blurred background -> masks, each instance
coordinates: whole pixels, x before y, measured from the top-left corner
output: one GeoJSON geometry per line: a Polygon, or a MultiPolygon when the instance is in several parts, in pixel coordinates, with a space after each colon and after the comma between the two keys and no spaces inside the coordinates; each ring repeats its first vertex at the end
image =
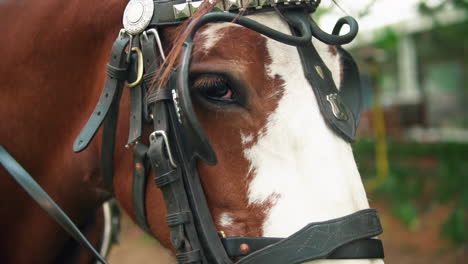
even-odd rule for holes
{"type": "MultiPolygon", "coordinates": [[[[468,263],[468,115],[464,110],[468,110],[468,82],[466,78],[468,69],[468,0],[322,0],[321,7],[313,17],[326,31],[330,32],[338,18],[349,14],[359,21],[360,32],[356,40],[345,47],[351,52],[359,65],[364,86],[363,94],[365,109],[361,122],[358,141],[353,146],[357,162],[372,206],[378,209],[385,232],[382,236],[386,253],[386,263],[468,263]]],[[[147,262],[161,259],[161,263],[169,263],[169,253],[154,249],[158,242],[147,236],[127,220],[123,221],[122,243],[111,251],[110,263],[147,262]]]]}

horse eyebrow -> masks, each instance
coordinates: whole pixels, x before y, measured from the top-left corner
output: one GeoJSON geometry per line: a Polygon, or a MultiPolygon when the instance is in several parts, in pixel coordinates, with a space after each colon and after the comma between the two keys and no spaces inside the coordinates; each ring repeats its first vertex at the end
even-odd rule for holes
{"type": "Polygon", "coordinates": [[[247,70],[245,65],[237,63],[237,60],[212,60],[208,61],[204,61],[192,62],[190,68],[190,74],[205,73],[210,73],[208,72],[215,73],[226,74],[235,73],[231,75],[240,75],[247,70]]]}

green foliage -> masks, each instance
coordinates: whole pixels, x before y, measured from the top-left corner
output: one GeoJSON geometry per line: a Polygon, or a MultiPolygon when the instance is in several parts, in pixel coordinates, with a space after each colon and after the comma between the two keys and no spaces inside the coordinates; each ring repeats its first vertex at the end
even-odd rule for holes
{"type": "Polygon", "coordinates": [[[401,201],[394,204],[393,209],[393,214],[398,217],[399,217],[402,222],[407,226],[411,226],[409,227],[415,226],[416,222],[417,222],[418,210],[414,205],[409,202],[405,201],[401,201]]]}
{"type": "Polygon", "coordinates": [[[400,38],[399,36],[395,31],[395,30],[390,27],[385,27],[378,32],[374,42],[374,47],[382,49],[387,51],[391,50],[395,50],[398,44],[400,38]]]}
{"type": "MultiPolygon", "coordinates": [[[[429,144],[392,142],[387,145],[390,168],[389,174],[382,183],[378,186],[373,195],[378,198],[390,201],[393,214],[400,218],[405,225],[412,227],[417,226],[419,214],[430,208],[434,204],[444,204],[453,205],[453,210],[451,214],[446,220],[442,227],[443,236],[457,244],[468,243],[468,230],[466,226],[468,222],[468,144],[448,143],[437,143],[429,144]]],[[[373,178],[376,174],[375,163],[375,149],[374,142],[369,140],[361,140],[355,144],[354,149],[356,159],[364,180],[373,178]]]]}
{"type": "Polygon", "coordinates": [[[452,212],[443,226],[443,236],[453,241],[458,244],[466,243],[468,235],[468,230],[465,223],[468,223],[468,218],[466,208],[460,207],[455,208],[452,212]]]}
{"type": "Polygon", "coordinates": [[[432,16],[445,9],[446,7],[451,5],[457,9],[463,10],[467,12],[468,12],[468,0],[445,0],[436,5],[429,5],[427,0],[421,0],[418,6],[418,11],[422,14],[432,16]]]}

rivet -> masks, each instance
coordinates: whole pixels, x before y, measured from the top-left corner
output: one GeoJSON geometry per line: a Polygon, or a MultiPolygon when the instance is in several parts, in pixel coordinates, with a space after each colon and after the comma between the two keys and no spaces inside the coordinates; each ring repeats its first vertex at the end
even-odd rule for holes
{"type": "Polygon", "coordinates": [[[244,243],[242,243],[239,248],[240,252],[245,255],[247,255],[250,251],[250,246],[248,244],[244,243]]]}
{"type": "Polygon", "coordinates": [[[136,171],[140,173],[143,171],[143,165],[140,163],[136,163],[135,166],[136,171]]]}
{"type": "Polygon", "coordinates": [[[221,230],[222,231],[218,231],[219,236],[223,237],[221,238],[226,238],[226,236],[225,232],[221,230]]]}

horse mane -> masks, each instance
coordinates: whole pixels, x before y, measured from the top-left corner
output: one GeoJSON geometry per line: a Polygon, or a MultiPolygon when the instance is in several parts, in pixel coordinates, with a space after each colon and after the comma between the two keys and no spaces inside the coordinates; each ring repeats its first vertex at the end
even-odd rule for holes
{"type": "Polygon", "coordinates": [[[201,17],[213,10],[213,9],[221,0],[205,0],[201,5],[196,13],[191,17],[184,22],[177,30],[175,34],[176,36],[171,49],[162,65],[156,73],[154,77],[150,91],[164,87],[167,83],[170,77],[173,67],[176,66],[182,51],[183,44],[190,33],[201,17]]]}

